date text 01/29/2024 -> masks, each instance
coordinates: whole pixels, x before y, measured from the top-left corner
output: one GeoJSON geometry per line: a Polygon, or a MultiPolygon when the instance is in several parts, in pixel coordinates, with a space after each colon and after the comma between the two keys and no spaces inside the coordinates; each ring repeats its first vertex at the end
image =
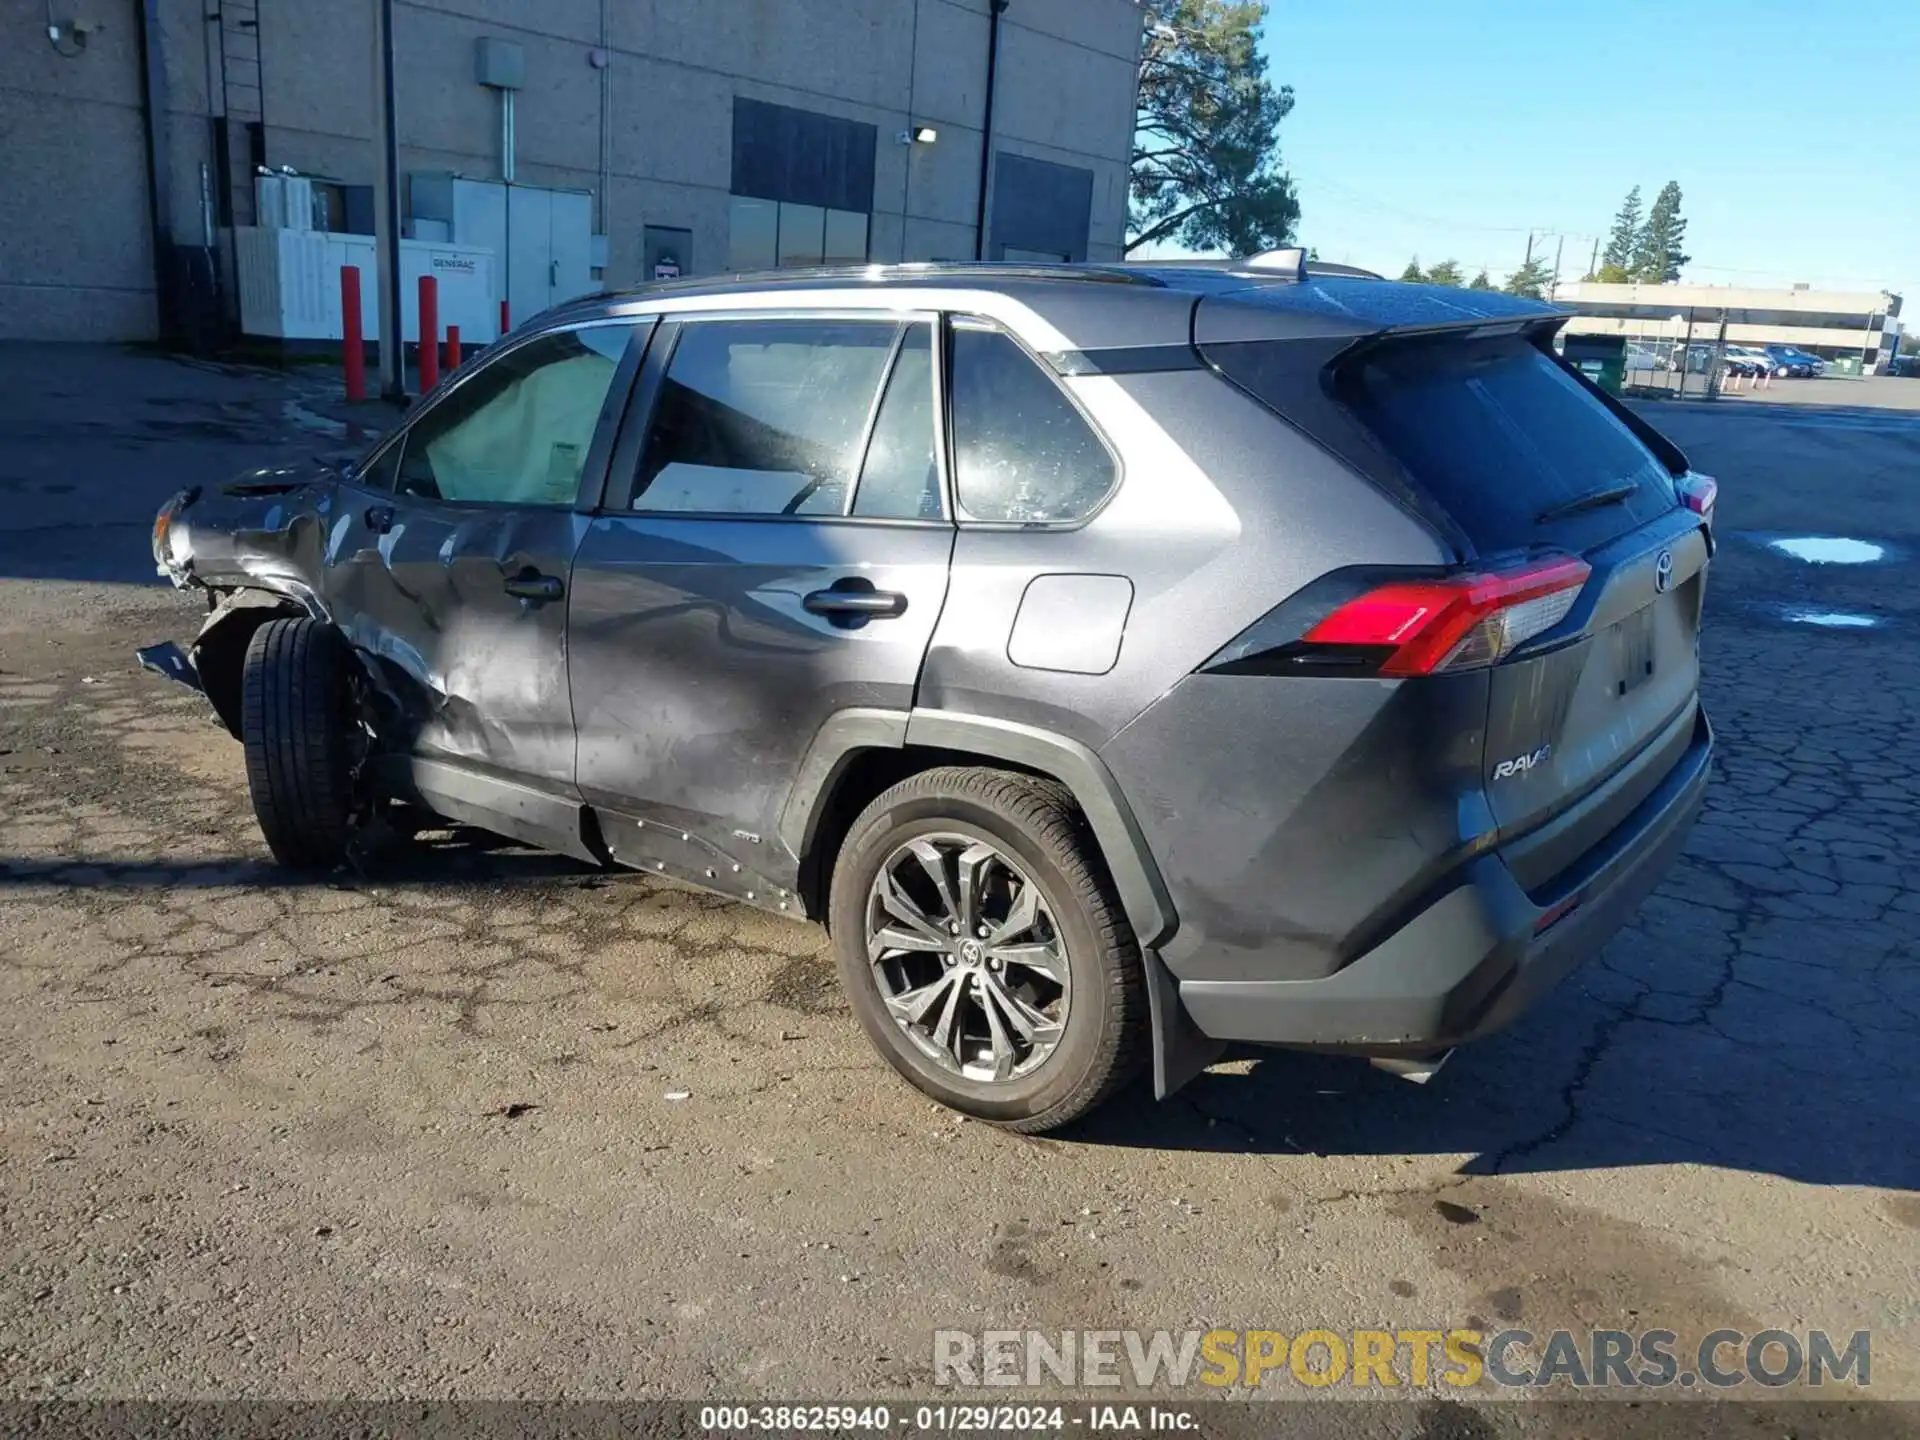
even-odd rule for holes
{"type": "Polygon", "coordinates": [[[1069,1427],[1109,1433],[1176,1433],[1197,1430],[1199,1421],[1191,1411],[1174,1407],[1097,1404],[1083,1408],[1057,1405],[986,1405],[952,1404],[922,1405],[896,1415],[888,1406],[815,1405],[702,1406],[698,1419],[701,1429],[718,1432],[790,1433],[906,1430],[911,1433],[955,1434],[976,1433],[1024,1433],[1057,1434],[1069,1427]]]}

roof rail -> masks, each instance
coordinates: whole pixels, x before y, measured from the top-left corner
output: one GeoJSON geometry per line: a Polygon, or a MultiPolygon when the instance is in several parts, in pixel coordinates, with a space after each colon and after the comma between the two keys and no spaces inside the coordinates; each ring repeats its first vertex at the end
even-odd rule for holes
{"type": "Polygon", "coordinates": [[[834,282],[897,283],[982,280],[1051,280],[1161,287],[1164,281],[1118,266],[1095,263],[982,262],[978,261],[918,261],[899,263],[832,264],[692,276],[646,283],[615,293],[631,293],[642,290],[651,295],[723,291],[732,287],[802,287],[834,282]]]}

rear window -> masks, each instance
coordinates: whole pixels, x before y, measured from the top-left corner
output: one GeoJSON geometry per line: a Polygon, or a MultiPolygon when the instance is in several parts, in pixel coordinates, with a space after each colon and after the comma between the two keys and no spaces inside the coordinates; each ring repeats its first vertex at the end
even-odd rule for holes
{"type": "Polygon", "coordinates": [[[1592,547],[1658,517],[1677,504],[1670,473],[1612,413],[1549,357],[1521,336],[1464,341],[1439,338],[1376,349],[1342,370],[1338,388],[1363,423],[1483,554],[1548,542],[1579,550],[1592,547]]]}

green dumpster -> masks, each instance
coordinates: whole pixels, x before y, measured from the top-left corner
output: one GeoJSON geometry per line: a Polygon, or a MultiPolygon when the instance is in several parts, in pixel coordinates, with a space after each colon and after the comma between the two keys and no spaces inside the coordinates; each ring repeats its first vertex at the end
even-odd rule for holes
{"type": "Polygon", "coordinates": [[[1626,344],[1625,336],[1570,334],[1564,337],[1564,358],[1600,387],[1616,395],[1622,392],[1625,374],[1626,344]]]}

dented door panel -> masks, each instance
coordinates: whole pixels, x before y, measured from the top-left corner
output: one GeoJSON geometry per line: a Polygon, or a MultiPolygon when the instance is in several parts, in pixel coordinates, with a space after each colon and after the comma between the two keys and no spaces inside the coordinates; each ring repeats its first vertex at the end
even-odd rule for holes
{"type": "Polygon", "coordinates": [[[573,744],[571,708],[567,689],[564,591],[550,600],[509,594],[507,583],[529,572],[565,581],[586,520],[571,510],[415,502],[354,486],[343,486],[334,541],[327,555],[323,594],[348,639],[377,665],[401,707],[397,732],[387,737],[392,748],[526,781],[557,794],[572,795],[573,744]],[[369,523],[367,512],[393,511],[384,527],[369,523]]]}

